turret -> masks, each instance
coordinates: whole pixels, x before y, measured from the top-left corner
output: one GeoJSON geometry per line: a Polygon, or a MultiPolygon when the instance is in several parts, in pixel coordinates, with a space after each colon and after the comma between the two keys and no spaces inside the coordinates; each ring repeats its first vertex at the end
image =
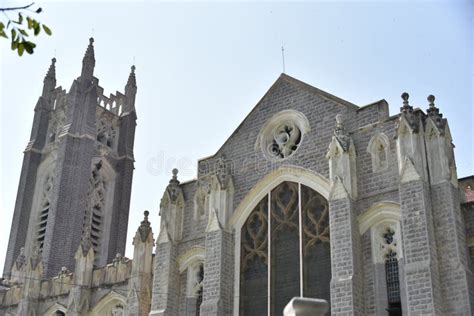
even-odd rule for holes
{"type": "Polygon", "coordinates": [[[144,211],[144,219],[141,223],[137,231],[133,240],[134,251],[131,275],[129,279],[127,301],[127,315],[131,316],[148,315],[151,301],[152,269],[153,269],[152,264],[153,259],[152,256],[154,242],[152,229],[148,220],[149,211],[144,211]]]}

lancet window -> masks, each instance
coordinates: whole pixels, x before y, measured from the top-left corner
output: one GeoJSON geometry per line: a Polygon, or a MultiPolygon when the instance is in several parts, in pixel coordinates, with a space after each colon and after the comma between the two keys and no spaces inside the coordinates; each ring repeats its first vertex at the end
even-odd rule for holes
{"type": "Polygon", "coordinates": [[[53,176],[51,172],[45,179],[42,188],[43,189],[41,197],[40,208],[37,227],[36,236],[37,243],[39,248],[42,249],[44,245],[44,241],[46,233],[48,218],[50,212],[51,202],[51,198],[53,183],[53,176]]]}

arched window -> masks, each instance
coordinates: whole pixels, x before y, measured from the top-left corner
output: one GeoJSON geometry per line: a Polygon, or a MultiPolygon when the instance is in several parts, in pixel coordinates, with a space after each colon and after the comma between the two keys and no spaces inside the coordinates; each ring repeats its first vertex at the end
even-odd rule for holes
{"type": "Polygon", "coordinates": [[[93,163],[92,168],[91,176],[89,180],[89,185],[86,210],[84,214],[84,220],[83,227],[84,231],[88,226],[90,230],[90,235],[94,251],[96,255],[95,260],[96,265],[106,264],[106,257],[99,255],[103,252],[109,250],[104,248],[107,243],[107,238],[110,237],[103,233],[107,231],[111,224],[111,214],[112,200],[114,192],[114,182],[115,172],[106,161],[100,160],[93,163]]]}
{"type": "Polygon", "coordinates": [[[322,196],[310,188],[294,182],[283,182],[275,188],[264,198],[260,202],[251,213],[241,229],[240,295],[240,315],[281,315],[284,307],[294,296],[299,296],[319,298],[330,300],[330,284],[331,274],[329,232],[329,220],[328,203],[322,196]]]}
{"type": "Polygon", "coordinates": [[[194,198],[194,218],[195,220],[199,220],[205,217],[209,202],[208,199],[208,195],[207,191],[209,191],[205,188],[200,186],[196,191],[194,198]]]}
{"type": "Polygon", "coordinates": [[[39,249],[43,249],[44,241],[46,234],[47,223],[50,210],[51,194],[52,194],[53,178],[52,173],[49,173],[45,179],[42,185],[42,192],[39,213],[37,223],[36,238],[39,249]]]}
{"type": "Polygon", "coordinates": [[[194,291],[196,298],[196,316],[200,316],[200,308],[203,301],[203,287],[204,271],[204,267],[202,263],[201,263],[196,270],[195,273],[196,280],[195,281],[194,291]]]}
{"type": "Polygon", "coordinates": [[[388,168],[389,142],[388,138],[385,134],[381,133],[373,136],[369,142],[367,150],[371,155],[372,159],[372,166],[373,172],[377,172],[382,171],[388,168]]]}
{"type": "Polygon", "coordinates": [[[387,250],[385,256],[385,271],[387,294],[388,307],[386,308],[390,315],[402,315],[401,307],[400,290],[399,271],[397,253],[395,248],[390,246],[394,243],[394,237],[395,231],[388,227],[383,235],[383,240],[387,246],[387,250]]]}

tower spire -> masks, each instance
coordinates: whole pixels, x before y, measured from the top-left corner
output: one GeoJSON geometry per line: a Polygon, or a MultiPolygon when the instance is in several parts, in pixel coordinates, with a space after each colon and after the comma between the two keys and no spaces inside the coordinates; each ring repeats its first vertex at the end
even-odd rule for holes
{"type": "Polygon", "coordinates": [[[44,79],[43,83],[44,83],[42,95],[44,97],[48,97],[51,91],[55,89],[56,85],[56,73],[55,68],[56,58],[52,58],[52,61],[47,73],[44,79]]]}
{"type": "Polygon", "coordinates": [[[136,69],[135,65],[131,65],[131,70],[127,83],[125,87],[125,94],[127,98],[126,111],[126,112],[130,112],[135,111],[135,107],[134,106],[135,102],[135,98],[137,90],[136,80],[135,69],[136,69]]]}
{"type": "Polygon", "coordinates": [[[82,62],[82,66],[81,77],[85,78],[89,78],[93,76],[93,73],[95,65],[94,46],[93,47],[94,40],[95,39],[91,37],[89,40],[89,44],[86,51],[82,62]]]}

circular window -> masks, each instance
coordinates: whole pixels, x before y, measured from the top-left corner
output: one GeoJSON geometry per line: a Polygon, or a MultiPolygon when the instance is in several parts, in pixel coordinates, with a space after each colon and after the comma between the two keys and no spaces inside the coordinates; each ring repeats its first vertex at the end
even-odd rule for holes
{"type": "Polygon", "coordinates": [[[260,148],[263,152],[266,158],[273,161],[282,160],[290,157],[300,146],[305,133],[310,130],[309,123],[306,117],[300,112],[292,110],[285,110],[274,115],[262,128],[257,139],[256,149],[260,148]]]}

